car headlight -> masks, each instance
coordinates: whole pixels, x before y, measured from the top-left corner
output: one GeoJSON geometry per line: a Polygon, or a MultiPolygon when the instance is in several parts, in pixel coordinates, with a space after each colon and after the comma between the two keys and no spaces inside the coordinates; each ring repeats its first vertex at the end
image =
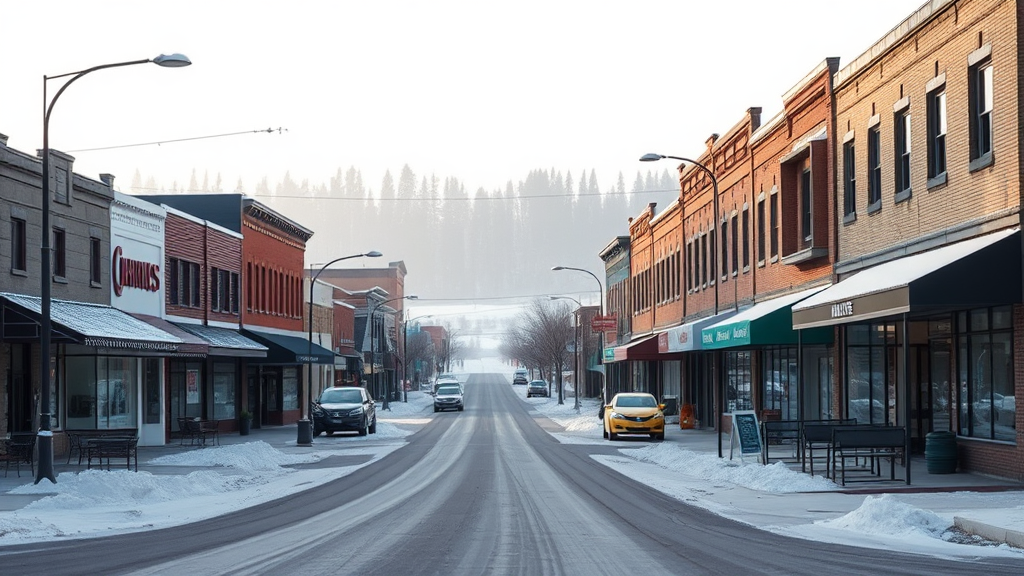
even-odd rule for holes
{"type": "Polygon", "coordinates": [[[349,417],[354,417],[361,416],[362,414],[362,408],[358,408],[356,409],[351,410],[345,415],[349,417]]]}
{"type": "Polygon", "coordinates": [[[312,411],[313,415],[318,416],[323,416],[324,414],[324,410],[318,405],[317,405],[313,407],[312,411]]]}
{"type": "Polygon", "coordinates": [[[613,411],[610,415],[610,418],[615,419],[626,419],[627,417],[619,413],[613,411]]]}

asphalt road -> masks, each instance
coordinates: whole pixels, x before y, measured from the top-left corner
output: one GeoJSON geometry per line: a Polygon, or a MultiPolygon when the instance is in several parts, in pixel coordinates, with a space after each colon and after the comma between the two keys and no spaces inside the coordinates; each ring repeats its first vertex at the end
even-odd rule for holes
{"type": "Polygon", "coordinates": [[[106,538],[0,548],[0,566],[5,574],[294,574],[441,575],[514,574],[518,575],[735,574],[820,575],[835,574],[935,575],[972,573],[1020,575],[1024,570],[1019,560],[969,561],[942,559],[790,539],[731,521],[667,497],[596,463],[590,455],[614,453],[614,444],[562,445],[543,430],[553,423],[530,412],[518,396],[525,395],[524,387],[511,387],[501,375],[472,375],[467,384],[466,411],[441,413],[402,448],[383,459],[326,485],[263,505],[187,526],[106,538]]]}

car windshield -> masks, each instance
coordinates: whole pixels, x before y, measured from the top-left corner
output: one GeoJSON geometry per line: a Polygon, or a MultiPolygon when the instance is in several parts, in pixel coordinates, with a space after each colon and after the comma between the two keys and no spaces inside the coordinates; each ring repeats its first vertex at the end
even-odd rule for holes
{"type": "Polygon", "coordinates": [[[542,381],[532,381],[530,384],[531,387],[546,387],[546,383],[542,381]]]}
{"type": "Polygon", "coordinates": [[[439,395],[454,394],[458,394],[461,392],[459,387],[454,385],[447,385],[439,387],[438,392],[439,395]]]}
{"type": "Polygon", "coordinates": [[[320,403],[362,403],[361,391],[357,389],[348,389],[333,388],[324,391],[320,399],[320,403]]]}
{"type": "Polygon", "coordinates": [[[619,407],[656,407],[656,402],[653,396],[628,396],[624,397],[617,398],[616,405],[619,407]]]}

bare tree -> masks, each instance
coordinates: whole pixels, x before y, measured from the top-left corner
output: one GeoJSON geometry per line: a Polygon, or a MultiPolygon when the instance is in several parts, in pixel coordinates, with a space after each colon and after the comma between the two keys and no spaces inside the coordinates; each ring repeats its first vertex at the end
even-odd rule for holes
{"type": "Polygon", "coordinates": [[[456,359],[460,358],[465,345],[460,338],[461,331],[455,328],[449,323],[444,323],[444,327],[447,337],[441,342],[441,349],[438,355],[438,363],[442,371],[447,372],[452,371],[453,364],[456,359]]]}
{"type": "Polygon", "coordinates": [[[527,366],[539,368],[542,374],[549,370],[558,391],[558,403],[562,404],[564,400],[562,374],[571,357],[569,345],[574,339],[573,310],[567,304],[536,300],[529,305],[524,313],[506,334],[503,340],[503,351],[507,356],[523,361],[527,366]]]}
{"type": "Polygon", "coordinates": [[[418,383],[433,373],[433,361],[435,353],[432,338],[428,332],[420,330],[415,332],[407,333],[406,337],[404,367],[403,374],[409,374],[409,367],[419,361],[428,368],[425,374],[420,374],[414,375],[414,380],[418,383]]]}

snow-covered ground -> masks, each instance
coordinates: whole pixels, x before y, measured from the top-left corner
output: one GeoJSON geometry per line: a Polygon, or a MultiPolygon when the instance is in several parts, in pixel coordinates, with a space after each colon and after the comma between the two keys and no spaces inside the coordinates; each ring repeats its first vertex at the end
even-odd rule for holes
{"type": "MultiPolygon", "coordinates": [[[[259,440],[162,456],[146,464],[156,472],[92,471],[61,475],[58,484],[26,482],[11,490],[10,495],[35,495],[40,498],[15,511],[0,512],[0,544],[101,535],[160,528],[199,520],[310,488],[342,476],[383,457],[404,444],[403,438],[431,420],[431,395],[411,391],[408,403],[392,402],[390,411],[379,413],[378,433],[368,437],[318,438],[312,451],[285,452],[259,440]],[[331,466],[323,460],[342,455],[366,455],[368,461],[355,466],[331,466]],[[210,467],[185,474],[173,473],[183,467],[210,467]],[[320,462],[316,468],[287,467],[320,462]]],[[[1024,551],[1006,546],[966,545],[951,529],[953,516],[981,508],[1001,526],[1024,522],[1024,510],[1016,493],[957,493],[863,496],[838,493],[835,483],[792,470],[780,463],[769,466],[719,458],[715,452],[691,450],[679,442],[624,443],[616,456],[595,457],[598,461],[672,497],[763,529],[802,538],[954,557],[1007,556],[1024,557],[1024,551]]],[[[578,413],[570,396],[559,406],[556,398],[522,398],[523,403],[565,428],[554,436],[564,443],[603,443],[597,400],[583,399],[578,413]]],[[[511,376],[512,367],[495,360],[465,362],[456,374],[495,372],[511,376]]]]}

